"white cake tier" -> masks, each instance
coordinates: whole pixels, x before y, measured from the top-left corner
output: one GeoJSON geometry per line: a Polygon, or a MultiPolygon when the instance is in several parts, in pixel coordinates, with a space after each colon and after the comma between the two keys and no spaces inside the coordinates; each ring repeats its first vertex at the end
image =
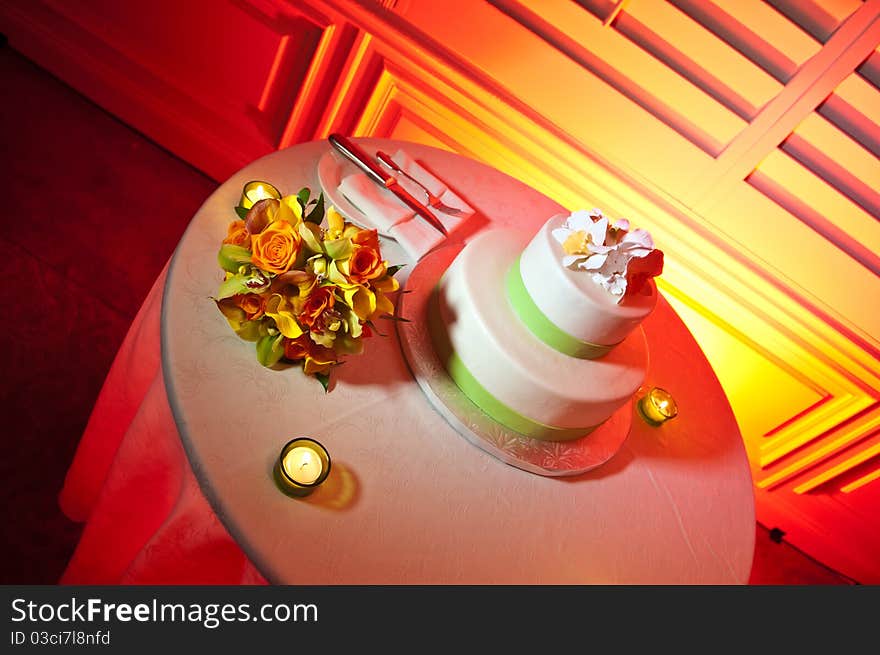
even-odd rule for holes
{"type": "Polygon", "coordinates": [[[590,272],[580,270],[572,270],[562,265],[563,250],[551,232],[560,227],[567,217],[561,214],[549,219],[521,253],[520,268],[523,285],[539,310],[551,323],[576,340],[599,345],[614,345],[626,338],[655,307],[657,299],[656,287],[652,279],[647,286],[649,293],[626,297],[618,304],[612,295],[592,280],[590,272]]]}
{"type": "Polygon", "coordinates": [[[641,328],[636,329],[617,347],[600,359],[579,359],[558,352],[535,337],[516,315],[508,300],[505,288],[505,277],[526,243],[529,235],[505,230],[492,230],[480,234],[465,246],[442,277],[437,289],[435,321],[435,344],[454,380],[471,399],[489,414],[512,429],[518,430],[497,415],[512,412],[551,430],[528,435],[550,441],[576,438],[571,429],[581,436],[607,419],[632,396],[644,380],[648,359],[646,341],[641,328]],[[560,429],[570,431],[564,435],[552,432],[560,429]]]}

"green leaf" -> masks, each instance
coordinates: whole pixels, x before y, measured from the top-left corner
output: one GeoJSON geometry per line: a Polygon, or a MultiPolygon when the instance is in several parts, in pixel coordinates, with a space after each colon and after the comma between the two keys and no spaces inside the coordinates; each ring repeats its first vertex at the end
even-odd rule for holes
{"type": "Polygon", "coordinates": [[[240,206],[236,206],[235,209],[236,214],[238,215],[240,219],[244,220],[249,210],[247,208],[240,206]]]}
{"type": "Polygon", "coordinates": [[[329,374],[325,373],[315,373],[314,376],[321,384],[324,390],[327,394],[330,380],[329,374]]]}
{"type": "Polygon", "coordinates": [[[300,205],[302,209],[305,209],[309,199],[310,195],[310,189],[307,187],[303,187],[297,194],[297,198],[300,205]]]}
{"type": "Polygon", "coordinates": [[[257,358],[260,364],[267,367],[271,367],[278,363],[284,352],[283,343],[283,335],[279,334],[277,336],[269,335],[263,336],[257,341],[256,348],[257,358]]]}
{"type": "Polygon", "coordinates": [[[389,276],[393,276],[401,269],[407,265],[405,264],[399,264],[397,265],[391,266],[387,268],[387,275],[389,276]]]}
{"type": "Polygon", "coordinates": [[[250,290],[247,286],[247,277],[241,274],[237,274],[223,282],[218,289],[217,300],[222,300],[235,295],[249,292],[250,290]]]}
{"type": "Polygon", "coordinates": [[[352,255],[353,248],[352,241],[348,238],[344,238],[324,242],[327,254],[332,260],[343,260],[348,258],[352,255]]]}
{"type": "Polygon", "coordinates": [[[218,262],[223,270],[233,273],[237,273],[241,265],[251,263],[251,252],[247,249],[241,246],[230,244],[223,244],[220,249],[217,256],[218,262]]]}
{"type": "Polygon", "coordinates": [[[320,192],[314,208],[304,217],[305,221],[320,225],[324,218],[324,199],[323,192],[320,192]]]}
{"type": "Polygon", "coordinates": [[[366,325],[370,327],[370,329],[380,336],[385,337],[388,335],[384,333],[379,330],[375,324],[371,321],[366,321],[366,325]]]}
{"type": "Polygon", "coordinates": [[[410,320],[405,318],[388,314],[386,314],[379,317],[385,320],[388,320],[400,322],[404,322],[408,323],[411,322],[410,320]]]}

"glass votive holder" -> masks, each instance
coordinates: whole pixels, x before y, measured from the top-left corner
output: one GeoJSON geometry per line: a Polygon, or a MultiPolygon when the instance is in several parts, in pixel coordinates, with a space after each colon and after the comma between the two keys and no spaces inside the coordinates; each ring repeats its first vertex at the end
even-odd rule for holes
{"type": "Polygon", "coordinates": [[[273,475],[276,484],[282,492],[292,496],[306,496],[327,479],[331,466],[331,459],[325,447],[316,440],[306,437],[297,437],[284,445],[274,466],[273,475]]]}
{"type": "Polygon", "coordinates": [[[269,198],[280,199],[281,195],[277,188],[268,182],[258,180],[254,180],[246,183],[243,188],[241,197],[239,202],[239,206],[245,209],[250,209],[257,201],[269,198]]]}
{"type": "Polygon", "coordinates": [[[647,393],[638,401],[637,405],[638,411],[641,416],[649,425],[658,426],[676,417],[678,413],[676,401],[668,391],[659,387],[651,387],[647,393]]]}

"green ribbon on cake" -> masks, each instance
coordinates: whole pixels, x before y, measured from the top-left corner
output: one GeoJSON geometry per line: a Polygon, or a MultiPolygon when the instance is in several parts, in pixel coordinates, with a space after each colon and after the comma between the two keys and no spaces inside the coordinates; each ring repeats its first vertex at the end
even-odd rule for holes
{"type": "Polygon", "coordinates": [[[568,441],[583,437],[593,431],[597,426],[582,428],[560,428],[540,423],[522,415],[495,397],[480,384],[453,350],[450,343],[440,315],[438,295],[435,288],[428,303],[428,328],[437,354],[452,379],[465,395],[481,410],[497,422],[514,431],[531,438],[548,441],[568,441]]]}
{"type": "Polygon", "coordinates": [[[517,258],[506,277],[506,287],[508,298],[512,307],[519,318],[536,337],[557,351],[570,356],[581,359],[596,359],[608,353],[613,349],[614,345],[603,345],[582,341],[568,334],[553,323],[541,310],[536,304],[525,286],[521,275],[519,258],[517,258]]]}

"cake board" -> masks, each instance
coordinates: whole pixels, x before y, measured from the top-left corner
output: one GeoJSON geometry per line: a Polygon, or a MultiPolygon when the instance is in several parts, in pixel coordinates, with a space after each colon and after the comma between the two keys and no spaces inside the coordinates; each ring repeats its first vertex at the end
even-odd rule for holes
{"type": "Polygon", "coordinates": [[[429,252],[411,271],[398,300],[398,316],[406,320],[396,322],[397,333],[405,359],[413,376],[432,407],[468,442],[507,464],[537,475],[556,477],[580,475],[600,466],[616,455],[628,436],[632,421],[632,398],[628,401],[607,420],[582,438],[565,441],[545,441],[528,437],[507,428],[487,415],[462,392],[448,374],[434,349],[427,321],[428,305],[435,287],[443,274],[461,249],[463,244],[448,244],[429,252]]]}

